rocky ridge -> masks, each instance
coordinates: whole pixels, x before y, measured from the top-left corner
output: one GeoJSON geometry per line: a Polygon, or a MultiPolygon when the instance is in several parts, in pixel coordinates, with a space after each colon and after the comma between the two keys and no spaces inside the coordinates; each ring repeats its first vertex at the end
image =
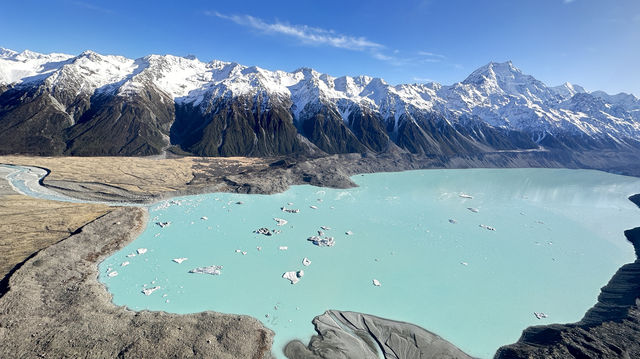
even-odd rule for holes
{"type": "Polygon", "coordinates": [[[488,64],[476,70],[462,82],[447,87],[436,83],[390,85],[380,78],[343,76],[335,77],[304,67],[291,72],[269,70],[221,61],[202,62],[193,57],[149,55],[135,60],[87,51],[77,56],[1,50],[0,55],[0,154],[77,155],[153,155],[167,151],[204,156],[266,156],[289,155],[317,156],[348,153],[409,153],[426,156],[474,155],[498,151],[550,151],[563,154],[595,150],[623,152],[640,151],[640,100],[629,94],[609,95],[600,91],[589,92],[571,83],[551,88],[529,75],[524,74],[510,62],[488,64]]]}

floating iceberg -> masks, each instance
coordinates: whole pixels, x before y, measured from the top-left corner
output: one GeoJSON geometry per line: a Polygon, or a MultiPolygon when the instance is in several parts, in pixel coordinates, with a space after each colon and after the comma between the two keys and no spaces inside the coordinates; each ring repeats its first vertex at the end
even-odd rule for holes
{"type": "Polygon", "coordinates": [[[155,287],[144,289],[141,292],[146,295],[148,296],[150,295],[157,290],[160,289],[160,286],[155,286],[155,287]]]}
{"type": "Polygon", "coordinates": [[[142,254],[146,253],[147,251],[147,249],[145,248],[139,248],[138,250],[137,248],[137,253],[141,255],[142,254]]]}
{"type": "Polygon", "coordinates": [[[267,236],[271,236],[272,234],[272,233],[268,228],[264,227],[258,229],[253,231],[253,232],[257,234],[261,234],[267,236]]]}
{"type": "Polygon", "coordinates": [[[377,279],[373,279],[373,281],[372,281],[374,286],[381,286],[381,284],[377,279]]]}
{"type": "Polygon", "coordinates": [[[162,228],[169,226],[172,223],[169,221],[165,222],[156,222],[156,225],[160,226],[162,228]]]}
{"type": "Polygon", "coordinates": [[[305,271],[302,270],[298,271],[293,271],[285,272],[282,276],[282,278],[284,278],[290,281],[292,285],[293,284],[296,284],[300,279],[300,278],[304,276],[304,272],[305,271]]]}
{"type": "Polygon", "coordinates": [[[312,242],[315,245],[322,247],[330,247],[335,245],[335,242],[334,237],[323,237],[325,238],[318,236],[312,236],[307,239],[307,240],[312,242]]]}
{"type": "Polygon", "coordinates": [[[176,263],[180,264],[188,259],[189,258],[184,257],[180,257],[182,258],[174,258],[172,261],[176,263]]]}
{"type": "Polygon", "coordinates": [[[223,268],[223,266],[219,265],[211,265],[213,266],[201,267],[200,267],[190,270],[189,273],[197,273],[215,275],[220,275],[223,268]]]}
{"type": "Polygon", "coordinates": [[[482,224],[480,224],[479,227],[492,231],[496,231],[497,230],[493,227],[482,224]]]}
{"type": "Polygon", "coordinates": [[[472,212],[477,213],[479,212],[479,209],[471,207],[468,207],[467,209],[472,212]]]}
{"type": "Polygon", "coordinates": [[[276,221],[278,227],[279,226],[283,226],[287,224],[288,222],[287,220],[279,218],[274,218],[276,217],[272,218],[276,221]]]}
{"type": "Polygon", "coordinates": [[[304,266],[308,266],[312,263],[311,262],[307,257],[305,257],[302,262],[302,263],[304,266]]]}
{"type": "Polygon", "coordinates": [[[108,272],[108,277],[114,277],[118,275],[118,272],[117,271],[113,271],[109,273],[108,272]]]}

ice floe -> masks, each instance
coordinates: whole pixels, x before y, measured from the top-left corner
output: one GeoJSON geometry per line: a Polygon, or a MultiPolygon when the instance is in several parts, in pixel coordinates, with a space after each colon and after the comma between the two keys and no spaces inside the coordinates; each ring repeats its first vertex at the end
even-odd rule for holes
{"type": "Polygon", "coordinates": [[[293,284],[296,284],[300,279],[300,278],[304,276],[304,272],[305,271],[302,270],[298,271],[291,271],[285,272],[282,276],[282,278],[284,278],[290,281],[292,285],[293,284]]]}
{"type": "Polygon", "coordinates": [[[288,222],[287,220],[279,218],[274,218],[276,217],[272,218],[276,221],[277,226],[283,226],[287,224],[288,222]]]}
{"type": "Polygon", "coordinates": [[[496,231],[497,230],[493,227],[487,225],[481,224],[480,223],[479,227],[492,231],[496,231]]]}
{"type": "Polygon", "coordinates": [[[312,242],[315,245],[322,247],[330,247],[335,245],[335,241],[334,237],[328,237],[312,236],[307,239],[307,240],[312,242]]]}
{"type": "Polygon", "coordinates": [[[147,252],[147,248],[141,248],[137,249],[137,254],[145,254],[147,252]]]}
{"type": "Polygon", "coordinates": [[[271,236],[272,234],[271,230],[265,227],[262,227],[258,229],[253,231],[253,233],[260,234],[267,236],[271,236]]]}
{"type": "Polygon", "coordinates": [[[379,282],[377,279],[373,279],[373,281],[372,282],[374,286],[381,286],[380,280],[379,282]]]}
{"type": "Polygon", "coordinates": [[[161,288],[160,286],[155,286],[155,287],[143,289],[141,292],[146,295],[148,296],[152,294],[154,292],[161,288]]]}
{"type": "Polygon", "coordinates": [[[210,265],[212,266],[194,268],[194,269],[190,270],[189,273],[197,273],[215,275],[220,275],[223,268],[223,266],[221,265],[210,265]]]}
{"type": "Polygon", "coordinates": [[[172,223],[169,221],[165,221],[167,222],[156,222],[155,224],[162,228],[164,228],[170,225],[172,223]]]}
{"type": "Polygon", "coordinates": [[[183,257],[179,257],[181,258],[175,258],[171,260],[174,262],[180,264],[188,259],[189,258],[183,257]]]}
{"type": "Polygon", "coordinates": [[[305,266],[309,266],[311,264],[311,260],[310,260],[306,257],[302,260],[302,264],[305,266]]]}

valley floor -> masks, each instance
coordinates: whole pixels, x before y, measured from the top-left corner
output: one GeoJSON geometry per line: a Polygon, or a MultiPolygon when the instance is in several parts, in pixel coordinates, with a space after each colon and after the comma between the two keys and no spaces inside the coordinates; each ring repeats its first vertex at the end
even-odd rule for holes
{"type": "MultiPolygon", "coordinates": [[[[146,210],[135,207],[122,208],[96,204],[73,204],[34,199],[16,194],[2,178],[0,184],[0,249],[3,253],[0,264],[0,273],[3,278],[0,288],[0,357],[66,356],[129,357],[152,356],[214,356],[220,358],[253,358],[268,357],[272,333],[253,318],[208,312],[185,316],[156,312],[135,312],[112,305],[109,293],[97,280],[97,263],[135,238],[146,221],[146,210]],[[81,339],[78,332],[89,333],[81,339]]],[[[585,167],[586,161],[594,164],[587,167],[640,176],[640,168],[619,167],[607,160],[607,154],[583,155],[582,159],[563,159],[547,154],[525,153],[494,153],[471,158],[450,158],[446,159],[397,155],[377,157],[355,154],[308,159],[194,158],[54,157],[1,156],[0,163],[44,167],[52,172],[42,181],[45,186],[80,199],[119,202],[149,203],[172,196],[219,191],[249,193],[272,193],[284,191],[291,185],[300,184],[346,188],[354,185],[349,177],[359,173],[428,168],[504,167],[585,167]]],[[[559,357],[573,351],[593,358],[599,355],[640,353],[638,343],[610,343],[619,337],[636,335],[640,327],[634,298],[640,297],[640,286],[630,285],[640,278],[639,271],[630,271],[626,277],[631,276],[623,295],[630,303],[613,303],[626,314],[610,318],[601,315],[602,323],[589,323],[587,329],[575,326],[542,328],[529,332],[519,345],[499,351],[501,357],[533,357],[541,353],[559,357]],[[579,338],[570,331],[592,332],[585,340],[599,340],[609,344],[597,347],[602,351],[591,351],[586,344],[575,351],[576,343],[566,338],[579,338]],[[550,351],[541,351],[544,346],[556,348],[550,351]],[[611,327],[616,334],[606,330],[611,327]]]]}

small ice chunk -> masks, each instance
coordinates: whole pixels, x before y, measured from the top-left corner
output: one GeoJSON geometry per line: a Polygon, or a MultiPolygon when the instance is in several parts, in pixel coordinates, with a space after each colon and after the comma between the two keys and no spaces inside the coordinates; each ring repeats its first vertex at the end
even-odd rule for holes
{"type": "Polygon", "coordinates": [[[312,263],[311,262],[307,257],[305,257],[302,262],[302,263],[304,266],[308,266],[312,263]]]}
{"type": "Polygon", "coordinates": [[[538,319],[540,319],[547,318],[548,316],[548,315],[542,312],[534,312],[534,316],[538,319]]]}
{"type": "Polygon", "coordinates": [[[141,291],[144,294],[148,296],[150,295],[157,290],[160,289],[160,286],[154,286],[156,287],[148,288],[147,288],[141,291]]]}
{"type": "Polygon", "coordinates": [[[169,221],[165,222],[156,222],[156,226],[157,225],[162,228],[169,226],[172,223],[169,221]]]}
{"type": "Polygon", "coordinates": [[[235,253],[240,253],[243,251],[241,249],[237,249],[236,248],[235,253]]]}
{"type": "Polygon", "coordinates": [[[492,231],[496,231],[497,230],[493,227],[482,224],[480,224],[479,227],[492,231]]]}
{"type": "Polygon", "coordinates": [[[457,220],[453,219],[449,219],[448,221],[450,222],[448,223],[455,224],[457,223],[457,220]]]}
{"type": "Polygon", "coordinates": [[[314,244],[321,247],[330,247],[335,245],[335,241],[334,237],[323,237],[325,238],[318,236],[312,236],[307,239],[307,240],[312,242],[314,244]]]}
{"type": "Polygon", "coordinates": [[[468,266],[468,263],[466,262],[461,262],[460,264],[464,266],[468,266]]]}
{"type": "Polygon", "coordinates": [[[184,257],[180,257],[182,258],[174,258],[172,261],[176,263],[180,264],[188,259],[189,258],[184,257]]]}
{"type": "Polygon", "coordinates": [[[137,255],[134,253],[130,253],[132,254],[128,254],[126,257],[132,258],[130,257],[134,257],[137,255]]]}
{"type": "Polygon", "coordinates": [[[129,261],[125,261],[121,263],[121,266],[124,267],[130,264],[130,263],[129,261]]]}
{"type": "Polygon", "coordinates": [[[460,193],[459,196],[459,197],[468,199],[472,199],[474,198],[470,195],[464,193],[460,193]]]}
{"type": "Polygon", "coordinates": [[[261,252],[262,248],[261,246],[257,246],[256,248],[259,252],[260,250],[261,252]]]}
{"type": "Polygon", "coordinates": [[[479,212],[479,209],[471,207],[468,207],[467,209],[472,212],[477,213],[479,212]]]}
{"type": "Polygon", "coordinates": [[[137,253],[141,255],[142,254],[143,254],[147,252],[147,248],[139,248],[138,250],[137,248],[137,253]]]}
{"type": "Polygon", "coordinates": [[[276,221],[278,227],[279,226],[283,226],[287,224],[288,222],[287,220],[279,218],[274,218],[276,217],[272,218],[276,221]]]}
{"type": "Polygon", "coordinates": [[[353,232],[350,230],[349,230],[344,233],[347,235],[353,235],[353,232]]]}
{"type": "Polygon", "coordinates": [[[285,251],[289,248],[286,246],[281,246],[280,245],[279,250],[284,251],[285,251]]]}
{"type": "Polygon", "coordinates": [[[215,275],[220,275],[223,268],[223,266],[219,265],[211,265],[213,266],[201,267],[200,267],[190,270],[189,273],[197,273],[215,275]]]}
{"type": "Polygon", "coordinates": [[[241,255],[245,255],[248,253],[245,251],[240,252],[243,254],[241,255]]]}
{"type": "Polygon", "coordinates": [[[325,231],[331,230],[331,227],[325,226],[320,226],[321,229],[325,231]]]}
{"type": "Polygon", "coordinates": [[[300,279],[300,278],[304,276],[304,272],[305,271],[302,270],[298,271],[293,271],[285,272],[282,276],[282,278],[284,278],[290,281],[292,285],[293,284],[296,284],[300,279]]]}
{"type": "Polygon", "coordinates": [[[208,220],[208,217],[204,216],[203,217],[202,215],[201,220],[208,220]]]}
{"type": "Polygon", "coordinates": [[[311,205],[310,208],[313,209],[317,209],[318,207],[314,205],[311,205]]]}
{"type": "Polygon", "coordinates": [[[118,272],[117,271],[113,271],[109,273],[108,272],[108,277],[114,277],[118,275],[118,272]]]}
{"type": "Polygon", "coordinates": [[[253,231],[253,233],[260,234],[267,236],[271,236],[272,234],[272,233],[268,228],[264,227],[258,229],[253,231]]]}
{"type": "Polygon", "coordinates": [[[374,286],[381,286],[380,280],[379,282],[377,279],[373,279],[373,281],[372,281],[374,286]]]}

